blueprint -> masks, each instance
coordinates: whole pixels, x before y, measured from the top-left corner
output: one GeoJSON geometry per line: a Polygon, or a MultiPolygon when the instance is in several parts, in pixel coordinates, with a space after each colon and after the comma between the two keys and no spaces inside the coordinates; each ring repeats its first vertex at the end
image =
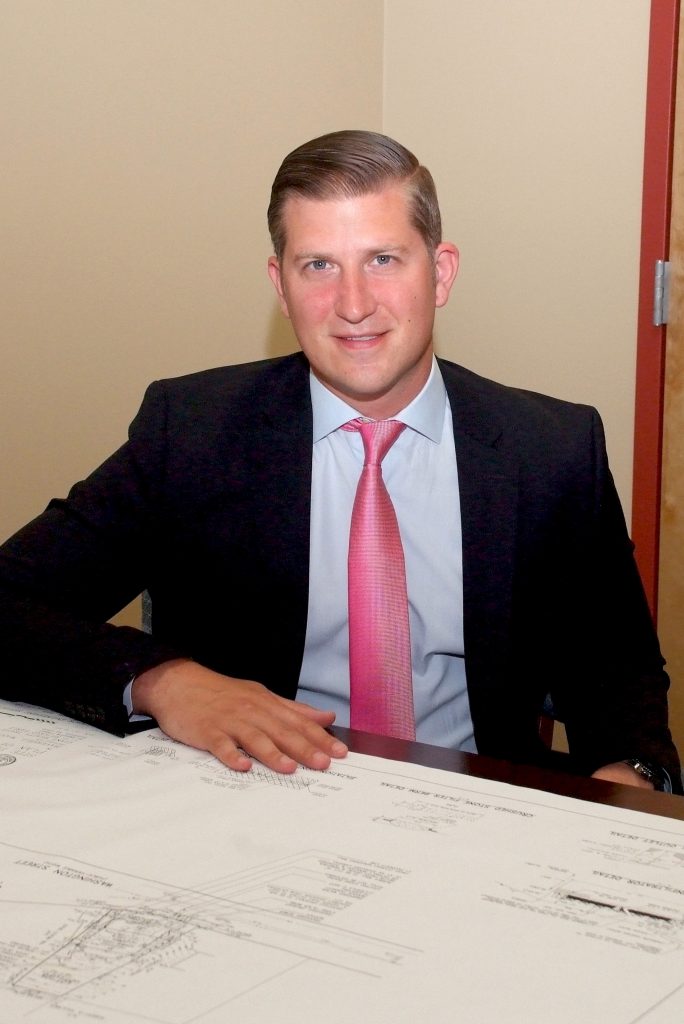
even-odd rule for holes
{"type": "Polygon", "coordinates": [[[320,1015],[333,1024],[345,1021],[499,1024],[680,1024],[684,1019],[684,823],[404,763],[351,754],[324,774],[302,769],[282,777],[257,765],[247,774],[232,773],[206,754],[172,742],[157,729],[120,739],[36,708],[0,702],[0,1024],[262,1024],[273,1021],[299,1024],[320,1015]]]}

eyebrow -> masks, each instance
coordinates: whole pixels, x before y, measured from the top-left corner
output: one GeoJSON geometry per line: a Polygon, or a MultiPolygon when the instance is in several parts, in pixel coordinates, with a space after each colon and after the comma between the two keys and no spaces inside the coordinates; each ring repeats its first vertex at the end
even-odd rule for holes
{"type": "MultiPolygon", "coordinates": [[[[400,254],[406,252],[408,247],[404,245],[395,244],[391,244],[386,246],[375,246],[369,247],[361,253],[362,257],[366,258],[382,254],[400,254]]],[[[334,258],[331,252],[311,250],[295,253],[292,258],[297,261],[306,260],[329,260],[334,258]]]]}
{"type": "Polygon", "coordinates": [[[293,259],[298,261],[302,260],[329,259],[330,255],[321,251],[315,251],[305,251],[293,254],[293,259]]]}

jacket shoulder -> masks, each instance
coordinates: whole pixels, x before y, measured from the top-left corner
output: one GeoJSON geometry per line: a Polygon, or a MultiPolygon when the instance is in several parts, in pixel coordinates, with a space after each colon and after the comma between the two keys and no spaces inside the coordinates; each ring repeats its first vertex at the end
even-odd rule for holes
{"type": "Polygon", "coordinates": [[[289,356],[209,369],[174,378],[156,380],[147,388],[141,408],[134,422],[137,426],[157,424],[177,437],[187,431],[191,437],[201,431],[215,432],[232,425],[277,421],[284,423],[302,416],[310,406],[309,375],[308,362],[299,352],[289,356]]]}
{"type": "Polygon", "coordinates": [[[452,362],[440,358],[439,363],[453,410],[455,420],[465,431],[493,441],[500,436],[510,438],[521,434],[527,437],[537,437],[543,442],[544,437],[586,430],[602,430],[599,413],[592,406],[561,399],[533,391],[513,387],[488,379],[452,362]]]}
{"type": "Polygon", "coordinates": [[[160,379],[149,386],[151,390],[162,390],[170,401],[187,401],[196,398],[205,401],[217,396],[223,404],[232,397],[241,396],[253,400],[262,394],[269,394],[274,390],[287,389],[308,381],[308,364],[301,352],[286,356],[212,368],[173,378],[160,379]]]}

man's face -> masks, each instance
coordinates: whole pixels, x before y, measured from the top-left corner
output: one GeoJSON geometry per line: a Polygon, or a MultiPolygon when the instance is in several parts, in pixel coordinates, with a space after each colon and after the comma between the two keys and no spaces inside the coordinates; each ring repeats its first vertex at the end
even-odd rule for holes
{"type": "Polygon", "coordinates": [[[271,257],[268,271],[277,291],[283,312],[291,321],[299,343],[319,381],[365,416],[384,419],[395,414],[418,394],[429,375],[432,357],[432,333],[435,308],[445,304],[458,267],[458,253],[451,243],[442,243],[430,254],[421,235],[410,222],[406,195],[402,186],[396,184],[380,192],[352,198],[313,200],[290,196],[283,209],[286,245],[281,261],[271,257]]]}

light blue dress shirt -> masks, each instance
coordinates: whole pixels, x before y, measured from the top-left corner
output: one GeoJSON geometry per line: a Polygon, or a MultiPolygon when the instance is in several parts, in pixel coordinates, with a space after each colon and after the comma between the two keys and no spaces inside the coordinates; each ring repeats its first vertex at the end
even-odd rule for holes
{"type": "MultiPolygon", "coordinates": [[[[417,740],[476,753],[467,691],[464,656],[461,517],[451,409],[436,361],[421,393],[394,418],[408,424],[382,462],[383,477],[396,511],[405,555],[412,655],[417,740]]],[[[364,459],[360,434],[338,429],[360,414],[323,386],[312,374],[310,379],[313,410],[313,460],[308,617],[305,648],[297,699],[336,713],[336,724],[349,725],[349,684],[347,578],[348,539],[353,502],[364,459]]]]}

